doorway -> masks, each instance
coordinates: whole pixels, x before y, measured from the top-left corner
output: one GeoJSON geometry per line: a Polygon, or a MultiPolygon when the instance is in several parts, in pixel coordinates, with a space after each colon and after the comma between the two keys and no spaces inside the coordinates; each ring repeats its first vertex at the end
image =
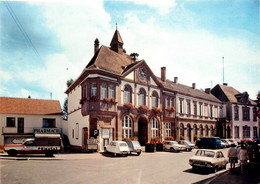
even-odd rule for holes
{"type": "Polygon", "coordinates": [[[142,146],[146,146],[145,145],[148,141],[148,123],[146,118],[144,117],[140,117],[139,121],[138,122],[138,140],[142,146]]]}
{"type": "Polygon", "coordinates": [[[17,132],[20,133],[24,133],[24,118],[18,118],[18,123],[17,132]]]}

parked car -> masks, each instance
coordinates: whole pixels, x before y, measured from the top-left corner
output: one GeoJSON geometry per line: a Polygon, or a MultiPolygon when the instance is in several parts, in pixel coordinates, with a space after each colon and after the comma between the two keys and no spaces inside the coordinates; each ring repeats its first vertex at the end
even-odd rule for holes
{"type": "Polygon", "coordinates": [[[184,151],[186,150],[186,146],[178,144],[178,142],[176,141],[164,141],[164,151],[169,151],[174,152],[177,151],[175,152],[184,151]]]}
{"type": "Polygon", "coordinates": [[[192,156],[189,160],[189,163],[192,167],[193,171],[194,170],[198,168],[206,168],[211,169],[215,172],[217,172],[220,168],[226,169],[226,164],[227,166],[228,161],[224,156],[224,155],[222,152],[222,151],[217,150],[199,149],[195,154],[196,155],[192,156]]]}
{"type": "Polygon", "coordinates": [[[222,139],[220,140],[228,145],[227,147],[231,147],[232,143],[227,139],[222,139]]]}
{"type": "Polygon", "coordinates": [[[228,146],[229,145],[221,140],[221,148],[227,148],[228,146]]]}
{"type": "Polygon", "coordinates": [[[53,156],[54,153],[56,153],[61,150],[61,139],[60,134],[35,134],[35,138],[30,138],[25,140],[23,143],[19,144],[6,144],[4,147],[4,151],[8,153],[8,155],[12,156],[16,156],[18,154],[44,154],[47,156],[53,156]]]}
{"type": "Polygon", "coordinates": [[[114,155],[115,156],[119,155],[123,155],[128,156],[128,155],[130,152],[129,148],[126,142],[124,141],[112,141],[111,143],[104,148],[104,150],[106,153],[110,153],[114,155]]]}
{"type": "Polygon", "coordinates": [[[238,145],[236,141],[232,139],[228,139],[228,140],[231,144],[233,146],[237,146],[238,145]]]}
{"type": "Polygon", "coordinates": [[[135,153],[137,153],[138,156],[141,154],[142,150],[140,143],[137,141],[129,141],[131,140],[125,142],[127,143],[129,148],[130,154],[135,153]]]}
{"type": "Polygon", "coordinates": [[[219,137],[199,137],[196,142],[196,146],[199,148],[215,149],[217,149],[221,148],[221,141],[219,137]]]}
{"type": "Polygon", "coordinates": [[[192,151],[190,150],[194,149],[195,145],[189,141],[187,140],[181,140],[177,142],[181,145],[184,145],[186,147],[186,151],[192,151]]]}

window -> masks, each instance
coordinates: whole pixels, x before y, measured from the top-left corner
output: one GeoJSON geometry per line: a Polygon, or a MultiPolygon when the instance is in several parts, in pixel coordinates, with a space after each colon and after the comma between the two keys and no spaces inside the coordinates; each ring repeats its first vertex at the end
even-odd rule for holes
{"type": "Polygon", "coordinates": [[[153,92],[152,97],[152,108],[157,107],[158,107],[158,96],[156,92],[153,92]]]}
{"type": "Polygon", "coordinates": [[[200,136],[203,136],[203,126],[201,124],[199,130],[200,128],[200,136]]]}
{"type": "Polygon", "coordinates": [[[165,123],[165,136],[171,136],[171,123],[165,123]]]}
{"type": "Polygon", "coordinates": [[[183,99],[180,99],[180,112],[182,115],[183,111],[183,99]]]}
{"type": "Polygon", "coordinates": [[[74,140],[74,129],[72,129],[72,137],[74,140]]]}
{"type": "Polygon", "coordinates": [[[43,128],[55,128],[56,126],[56,120],[54,119],[43,118],[43,128]]]}
{"type": "Polygon", "coordinates": [[[205,117],[208,116],[208,104],[205,104],[204,107],[204,115],[205,117]]]}
{"type": "Polygon", "coordinates": [[[109,98],[115,98],[115,87],[113,85],[109,85],[109,98]]]}
{"type": "Polygon", "coordinates": [[[130,88],[127,86],[125,86],[124,93],[124,103],[130,103],[131,101],[131,95],[130,97],[131,92],[130,88]]]}
{"type": "Polygon", "coordinates": [[[187,101],[187,114],[190,115],[191,114],[191,110],[190,101],[187,101]]]}
{"type": "Polygon", "coordinates": [[[79,137],[79,123],[76,123],[76,129],[75,138],[78,139],[79,137]]]}
{"type": "Polygon", "coordinates": [[[182,122],[180,125],[180,136],[183,136],[184,139],[184,126],[182,122]]]}
{"type": "Polygon", "coordinates": [[[169,98],[165,98],[165,108],[169,107],[169,98]]]}
{"type": "Polygon", "coordinates": [[[239,138],[239,126],[235,126],[235,138],[239,138]]]}
{"type": "Polygon", "coordinates": [[[122,126],[123,127],[122,132],[123,130],[122,134],[123,138],[128,138],[132,137],[132,120],[129,116],[125,116],[123,119],[122,126]]]}
{"type": "Polygon", "coordinates": [[[212,125],[211,124],[210,131],[211,136],[212,136],[216,135],[214,133],[214,129],[212,125]]]}
{"type": "Polygon", "coordinates": [[[200,110],[200,114],[198,115],[202,116],[202,103],[200,103],[199,106],[200,110]]]}
{"type": "Polygon", "coordinates": [[[15,117],[7,117],[6,126],[7,127],[15,127],[15,117]]]}
{"type": "Polygon", "coordinates": [[[197,102],[194,101],[193,103],[194,107],[194,115],[197,116],[197,102]]]}
{"type": "Polygon", "coordinates": [[[157,122],[156,118],[152,118],[151,122],[152,128],[151,129],[152,133],[152,137],[157,137],[158,135],[158,120],[157,122]]]}
{"type": "Polygon", "coordinates": [[[236,106],[234,108],[234,118],[235,120],[239,120],[239,108],[240,107],[236,106]]]}
{"type": "Polygon", "coordinates": [[[139,107],[141,105],[145,105],[145,93],[143,89],[140,89],[138,96],[139,96],[138,101],[139,99],[139,107]]]}
{"type": "Polygon", "coordinates": [[[258,136],[257,127],[253,127],[253,134],[254,138],[258,138],[258,136]]]}
{"type": "Polygon", "coordinates": [[[82,98],[86,98],[86,86],[84,86],[86,85],[82,86],[82,98]]]}
{"type": "Polygon", "coordinates": [[[191,141],[191,127],[189,123],[187,126],[187,136],[189,141],[191,141]]]}
{"type": "Polygon", "coordinates": [[[210,105],[210,117],[213,118],[213,107],[214,106],[210,105]]]}
{"type": "Polygon", "coordinates": [[[250,138],[250,126],[249,128],[246,124],[246,126],[243,126],[243,138],[250,138]]]}
{"type": "Polygon", "coordinates": [[[249,121],[250,119],[250,108],[248,107],[243,107],[243,120],[245,121],[249,121]]]}
{"type": "Polygon", "coordinates": [[[106,84],[102,84],[101,87],[101,99],[103,99],[107,97],[107,85],[106,84]]]}
{"type": "Polygon", "coordinates": [[[170,100],[170,107],[173,107],[174,106],[173,99],[172,97],[170,100]]]}
{"type": "Polygon", "coordinates": [[[209,135],[208,132],[209,134],[208,130],[209,132],[208,127],[206,124],[205,129],[205,136],[209,136],[209,135]]]}
{"type": "Polygon", "coordinates": [[[253,121],[257,121],[257,110],[254,106],[253,111],[253,121]]]}
{"type": "Polygon", "coordinates": [[[97,96],[97,87],[96,83],[92,83],[94,84],[91,84],[91,96],[97,96]]]}
{"type": "Polygon", "coordinates": [[[194,135],[196,135],[197,137],[198,133],[197,127],[196,123],[193,128],[194,128],[194,135]]]}

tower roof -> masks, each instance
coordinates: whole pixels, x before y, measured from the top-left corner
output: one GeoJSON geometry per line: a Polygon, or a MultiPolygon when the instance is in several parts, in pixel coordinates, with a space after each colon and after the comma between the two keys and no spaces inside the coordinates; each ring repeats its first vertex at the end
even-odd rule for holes
{"type": "Polygon", "coordinates": [[[111,41],[110,45],[111,47],[113,43],[119,43],[123,44],[123,41],[118,30],[115,30],[115,32],[111,41]]]}

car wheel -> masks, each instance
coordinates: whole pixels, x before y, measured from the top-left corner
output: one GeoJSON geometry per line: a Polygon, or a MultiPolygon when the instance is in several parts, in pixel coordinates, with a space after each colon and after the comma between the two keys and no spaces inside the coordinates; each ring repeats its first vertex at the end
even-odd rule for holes
{"type": "Polygon", "coordinates": [[[192,168],[193,171],[197,169],[197,167],[193,165],[192,168]]]}
{"type": "Polygon", "coordinates": [[[189,150],[187,147],[186,149],[187,153],[189,150]]]}
{"type": "Polygon", "coordinates": [[[213,169],[213,170],[215,174],[218,170],[218,166],[215,166],[213,169]]]}
{"type": "Polygon", "coordinates": [[[226,163],[223,167],[223,169],[226,169],[226,163]]]}
{"type": "Polygon", "coordinates": [[[142,152],[138,152],[137,155],[139,156],[141,153],[142,152]]]}
{"type": "Polygon", "coordinates": [[[10,150],[7,152],[9,156],[17,156],[17,151],[15,150],[10,150]]]}
{"type": "Polygon", "coordinates": [[[174,148],[170,148],[171,153],[172,152],[175,152],[175,149],[174,148]]]}

